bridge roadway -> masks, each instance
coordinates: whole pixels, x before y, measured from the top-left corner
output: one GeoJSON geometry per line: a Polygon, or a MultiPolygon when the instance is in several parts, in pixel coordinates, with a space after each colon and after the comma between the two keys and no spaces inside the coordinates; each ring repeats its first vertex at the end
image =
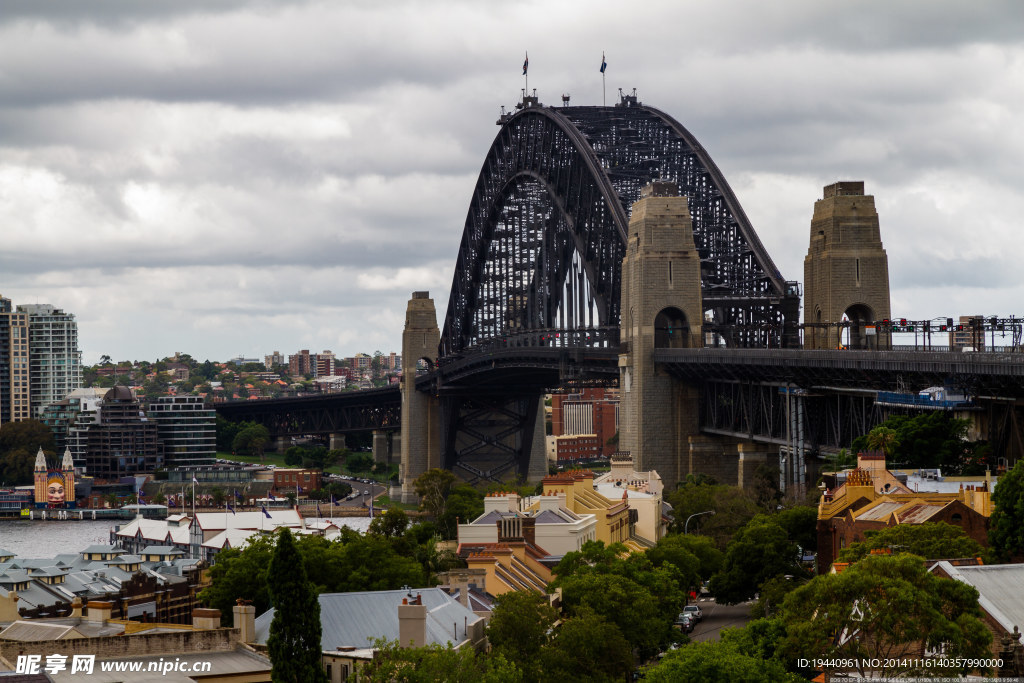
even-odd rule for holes
{"type": "Polygon", "coordinates": [[[654,360],[680,379],[693,382],[723,380],[784,386],[788,384],[805,389],[825,390],[846,389],[876,390],[921,389],[931,386],[954,386],[973,396],[995,396],[1007,398],[1024,398],[1024,353],[896,351],[698,348],[694,349],[663,349],[654,350],[654,360]]]}
{"type": "MultiPolygon", "coordinates": [[[[680,380],[711,386],[727,383],[783,387],[787,385],[820,393],[855,393],[952,385],[973,396],[1024,400],[1024,353],[888,351],[699,348],[695,349],[661,349],[654,350],[655,361],[680,380]]],[[[445,358],[437,370],[417,376],[417,390],[443,395],[489,388],[492,394],[546,392],[568,385],[609,384],[617,380],[618,347],[576,348],[531,346],[523,347],[492,347],[445,358]]],[[[273,437],[399,429],[400,425],[401,399],[398,387],[297,398],[254,400],[215,404],[217,413],[230,421],[254,421],[265,425],[273,437]]]]}

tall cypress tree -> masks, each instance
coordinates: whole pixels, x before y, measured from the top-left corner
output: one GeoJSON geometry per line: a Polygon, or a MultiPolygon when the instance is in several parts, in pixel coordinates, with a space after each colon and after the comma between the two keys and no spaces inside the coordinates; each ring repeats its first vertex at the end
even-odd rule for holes
{"type": "Polygon", "coordinates": [[[288,529],[282,529],[268,572],[268,585],[275,611],[267,644],[272,665],[271,678],[276,683],[327,683],[327,678],[321,663],[322,656],[320,610],[317,594],[307,577],[302,558],[288,529]]]}

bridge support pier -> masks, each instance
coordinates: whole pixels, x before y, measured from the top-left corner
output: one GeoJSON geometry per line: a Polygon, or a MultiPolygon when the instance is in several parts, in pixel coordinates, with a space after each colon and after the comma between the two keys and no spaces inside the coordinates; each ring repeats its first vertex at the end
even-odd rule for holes
{"type": "Polygon", "coordinates": [[[343,433],[331,433],[329,437],[329,450],[341,450],[346,448],[346,435],[343,433]]]}
{"type": "Polygon", "coordinates": [[[440,467],[440,411],[437,399],[431,395],[416,390],[417,363],[422,360],[432,366],[436,365],[440,336],[434,303],[427,292],[414,292],[408,303],[402,348],[402,371],[401,392],[402,396],[401,423],[402,460],[401,465],[402,501],[408,503],[419,502],[412,482],[431,467],[440,467]]]}
{"type": "Polygon", "coordinates": [[[688,470],[681,479],[690,474],[697,475],[703,474],[713,478],[717,483],[734,485],[737,480],[737,469],[730,455],[736,452],[735,442],[724,438],[696,434],[688,436],[688,470]]]}
{"type": "Polygon", "coordinates": [[[756,476],[758,468],[771,466],[772,455],[777,461],[777,456],[768,445],[749,442],[737,444],[738,459],[737,468],[737,486],[741,488],[748,488],[756,484],[756,476]]]}
{"type": "Polygon", "coordinates": [[[532,482],[538,482],[548,475],[545,430],[545,410],[543,401],[538,401],[538,411],[534,426],[532,446],[528,468],[527,481],[532,482]]]}
{"type": "Polygon", "coordinates": [[[381,430],[373,430],[372,449],[375,464],[376,463],[388,464],[390,462],[388,444],[388,432],[381,430]]]}
{"type": "Polygon", "coordinates": [[[272,449],[274,452],[283,454],[291,445],[291,441],[290,437],[284,436],[279,436],[272,439],[272,449]]]}
{"type": "Polygon", "coordinates": [[[675,482],[684,476],[684,455],[688,437],[698,433],[698,396],[696,388],[677,381],[656,366],[653,357],[654,348],[701,347],[703,317],[700,260],[695,246],[690,215],[685,197],[681,197],[675,183],[655,181],[641,190],[641,198],[633,206],[625,257],[622,263],[621,298],[621,335],[623,353],[619,356],[620,378],[620,449],[631,452],[639,470],[656,470],[665,482],[675,482]]]}

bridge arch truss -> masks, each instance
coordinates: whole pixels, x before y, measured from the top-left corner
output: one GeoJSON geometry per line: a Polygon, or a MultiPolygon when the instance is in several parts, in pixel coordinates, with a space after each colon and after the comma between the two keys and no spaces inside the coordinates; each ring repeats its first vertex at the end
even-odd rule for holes
{"type": "Polygon", "coordinates": [[[442,358],[493,345],[537,345],[616,346],[620,314],[620,268],[625,249],[630,209],[643,186],[655,179],[675,181],[688,200],[701,269],[705,313],[716,341],[727,346],[796,346],[799,300],[795,285],[782,278],[720,170],[697,140],[674,119],[652,107],[633,104],[626,98],[623,105],[612,107],[525,107],[504,122],[486,157],[471,200],[459,251],[441,342],[442,358]]]}

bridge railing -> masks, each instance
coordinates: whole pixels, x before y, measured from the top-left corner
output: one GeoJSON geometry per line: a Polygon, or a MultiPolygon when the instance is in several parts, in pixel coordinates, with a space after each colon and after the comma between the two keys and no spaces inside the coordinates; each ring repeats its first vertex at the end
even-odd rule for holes
{"type": "Polygon", "coordinates": [[[891,351],[934,352],[941,353],[958,352],[999,353],[1024,353],[1024,347],[1020,346],[1006,345],[986,345],[979,348],[960,346],[955,346],[921,343],[923,344],[892,344],[891,351]]]}
{"type": "Polygon", "coordinates": [[[619,344],[619,326],[604,326],[572,329],[549,328],[522,330],[510,330],[500,336],[482,340],[464,350],[470,352],[481,350],[491,351],[497,349],[525,347],[566,348],[617,348],[619,344]]]}

